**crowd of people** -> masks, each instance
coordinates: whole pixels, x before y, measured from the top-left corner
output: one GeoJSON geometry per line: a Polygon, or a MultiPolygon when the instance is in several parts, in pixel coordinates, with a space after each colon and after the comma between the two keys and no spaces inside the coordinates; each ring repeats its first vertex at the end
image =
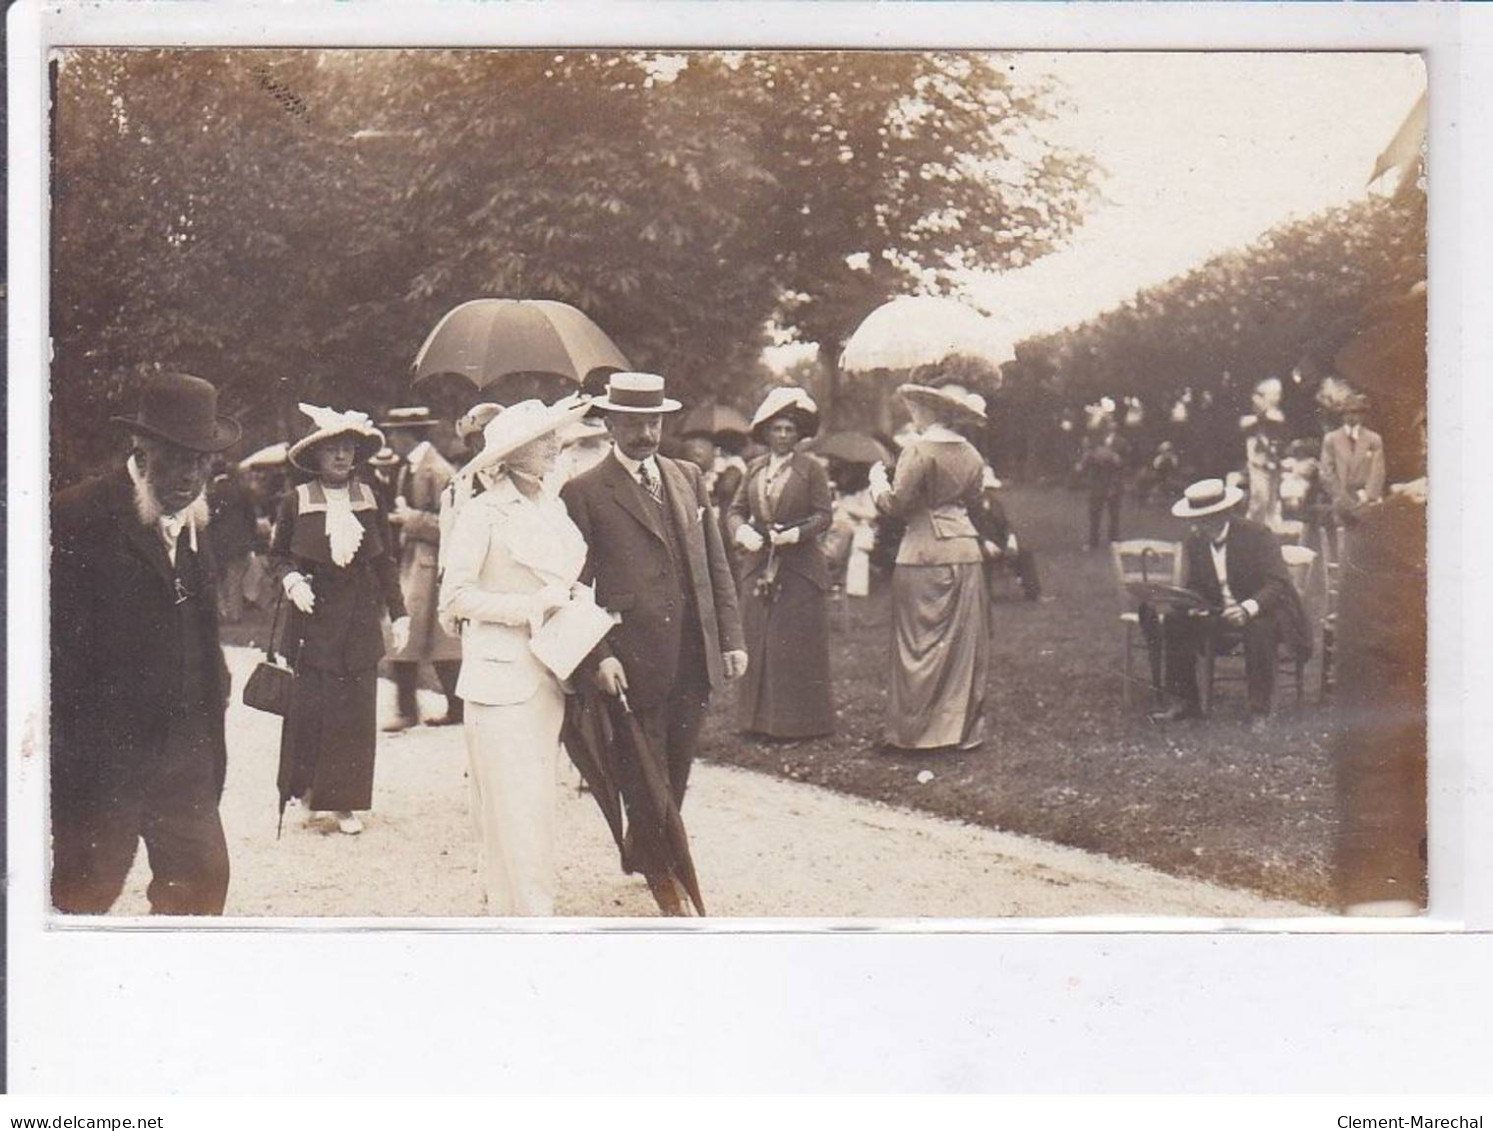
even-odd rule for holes
{"type": "MultiPolygon", "coordinates": [[[[872,459],[857,478],[811,450],[821,413],[803,388],[772,387],[749,423],[753,452],[687,442],[682,459],[663,454],[664,422],[683,407],[656,374],[613,372],[599,394],[474,406],[450,426],[421,406],[391,410],[379,423],[365,412],[302,404],[307,428],[286,449],[288,480],[277,494],[222,460],[239,427],[217,413],[215,387],[195,377],[165,373],[147,384],[136,416],[117,418],[132,440],[123,466],[53,498],[53,902],[62,911],[103,913],[115,902],[141,840],[150,856],[153,911],[217,915],[226,901],[229,861],[217,810],[228,752],[223,722],[230,689],[218,627],[242,617],[246,598],[273,609],[271,640],[295,672],[281,731],[279,795],[311,827],[355,837],[371,805],[378,748],[377,683],[381,663],[395,683],[395,713],[382,727],[461,726],[487,912],[499,915],[551,915],[555,881],[555,785],[559,758],[602,735],[634,734],[632,750],[587,784],[615,792],[627,825],[613,824],[624,869],[642,875],[663,915],[687,914],[691,892],[675,832],[709,701],[734,683],[738,731],[758,741],[795,742],[831,735],[836,725],[827,604],[835,587],[854,592],[874,539],[894,546],[884,743],[889,750],[975,750],[985,742],[991,563],[1016,570],[1029,597],[1040,590],[1030,549],[1020,547],[1000,505],[998,479],[971,437],[986,426],[984,398],[957,385],[904,384],[897,392],[910,420],[894,462],[872,459]],[[422,720],[415,692],[429,663],[447,710],[422,720]]],[[[1145,635],[1167,657],[1168,719],[1199,713],[1196,660],[1223,635],[1243,640],[1252,715],[1269,717],[1279,641],[1307,651],[1311,636],[1278,545],[1284,516],[1257,520],[1255,492],[1222,479],[1190,484],[1171,509],[1194,529],[1185,545],[1186,583],[1216,615],[1205,619],[1143,609],[1145,635]]],[[[1360,399],[1321,444],[1318,477],[1338,523],[1371,509],[1384,492],[1383,442],[1364,426],[1360,399]]],[[[1090,544],[1097,544],[1105,512],[1116,538],[1123,445],[1112,427],[1097,434],[1079,464],[1090,490],[1090,544]]]]}
{"type": "MultiPolygon", "coordinates": [[[[377,682],[381,663],[395,683],[395,712],[382,729],[461,725],[487,911],[502,915],[550,915],[555,881],[554,788],[561,749],[584,738],[575,721],[597,705],[613,730],[632,726],[677,815],[711,696],[735,683],[739,731],[760,741],[799,742],[835,731],[827,601],[882,519],[899,524],[886,745],[899,749],[977,748],[982,741],[989,655],[986,559],[1014,544],[993,491],[999,482],[959,427],[984,424],[982,399],[957,387],[904,386],[900,394],[914,423],[892,471],[877,460],[850,491],[831,481],[828,461],[805,450],[821,423],[814,399],[800,387],[772,388],[753,416],[746,458],[699,445],[680,460],[663,455],[664,420],[682,408],[658,375],[614,372],[601,395],[475,406],[450,428],[419,407],[392,410],[380,421],[361,411],[302,404],[306,430],[286,447],[284,470],[239,469],[224,459],[240,430],[217,412],[215,386],[192,376],[163,373],[145,387],[138,415],[118,420],[132,440],[123,468],[66,490],[54,498],[54,904],[63,911],[103,913],[117,897],[140,840],[150,856],[152,910],[216,915],[225,902],[229,862],[217,810],[228,746],[222,725],[230,691],[218,626],[244,617],[246,601],[271,609],[270,650],[285,655],[295,675],[282,723],[278,782],[282,803],[321,832],[357,836],[371,807],[378,745],[377,682]],[[422,720],[415,695],[422,664],[430,664],[448,709],[422,720]]],[[[619,846],[625,869],[641,874],[665,915],[689,908],[678,851],[657,808],[644,812],[645,775],[623,758],[614,765],[628,818],[619,846]]]]}

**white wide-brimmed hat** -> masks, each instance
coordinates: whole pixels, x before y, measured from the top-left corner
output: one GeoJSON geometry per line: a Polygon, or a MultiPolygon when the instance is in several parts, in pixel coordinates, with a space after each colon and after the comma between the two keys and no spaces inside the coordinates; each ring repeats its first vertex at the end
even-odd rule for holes
{"type": "Polygon", "coordinates": [[[303,461],[303,457],[312,449],[328,440],[345,435],[352,435],[356,442],[356,462],[360,464],[367,462],[384,446],[385,438],[382,432],[374,426],[369,415],[360,411],[339,411],[332,408],[299,403],[298,408],[313,421],[313,430],[290,447],[288,454],[289,462],[304,471],[315,472],[320,469],[303,461]]]}
{"type": "Polygon", "coordinates": [[[983,423],[987,421],[983,398],[960,389],[935,387],[915,384],[903,384],[897,389],[897,393],[909,404],[917,403],[923,405],[947,422],[976,421],[983,423]]]}
{"type": "Polygon", "coordinates": [[[465,475],[493,466],[518,449],[581,418],[594,403],[576,393],[551,406],[536,399],[523,401],[505,409],[490,420],[483,430],[484,446],[461,470],[460,474],[465,475]]]}
{"type": "Polygon", "coordinates": [[[1184,491],[1183,497],[1172,506],[1172,515],[1183,518],[1194,518],[1223,512],[1234,508],[1246,495],[1240,487],[1226,484],[1223,479],[1203,479],[1190,485],[1184,491]]]}
{"type": "Polygon", "coordinates": [[[794,386],[780,386],[771,390],[756,411],[750,423],[750,431],[753,438],[762,443],[765,426],[778,416],[786,416],[794,421],[802,438],[812,436],[818,431],[820,420],[817,404],[804,389],[794,386]]]}
{"type": "Polygon", "coordinates": [[[680,402],[665,396],[665,380],[662,376],[650,373],[619,371],[608,376],[605,396],[590,402],[590,407],[599,411],[626,413],[665,413],[677,411],[682,407],[680,402]]]}

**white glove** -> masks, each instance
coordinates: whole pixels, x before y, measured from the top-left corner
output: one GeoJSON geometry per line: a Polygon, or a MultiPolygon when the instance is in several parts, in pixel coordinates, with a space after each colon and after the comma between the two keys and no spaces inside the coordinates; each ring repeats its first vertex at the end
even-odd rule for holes
{"type": "Polygon", "coordinates": [[[410,617],[406,615],[393,621],[391,625],[391,642],[393,651],[402,652],[408,647],[411,629],[410,617]]]}
{"type": "Polygon", "coordinates": [[[291,572],[284,576],[282,583],[286,595],[301,613],[310,615],[314,612],[315,596],[309,580],[298,572],[291,572]]]}
{"type": "Polygon", "coordinates": [[[884,463],[879,461],[870,468],[868,479],[868,485],[873,495],[878,495],[890,490],[890,481],[884,463]]]}
{"type": "Polygon", "coordinates": [[[744,523],[736,529],[735,540],[738,546],[747,551],[754,553],[761,550],[764,544],[763,536],[753,527],[749,524],[744,523]]]}
{"type": "Polygon", "coordinates": [[[786,530],[771,532],[770,537],[773,546],[793,545],[799,543],[800,531],[799,527],[793,527],[786,530]]]}

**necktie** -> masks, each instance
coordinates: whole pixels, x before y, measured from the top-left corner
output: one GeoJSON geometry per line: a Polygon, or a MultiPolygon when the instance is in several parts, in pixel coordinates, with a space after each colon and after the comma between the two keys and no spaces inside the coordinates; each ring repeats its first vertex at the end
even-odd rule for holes
{"type": "Polygon", "coordinates": [[[660,483],[653,473],[649,465],[645,462],[640,464],[638,474],[640,483],[649,494],[655,503],[662,503],[660,483]]]}

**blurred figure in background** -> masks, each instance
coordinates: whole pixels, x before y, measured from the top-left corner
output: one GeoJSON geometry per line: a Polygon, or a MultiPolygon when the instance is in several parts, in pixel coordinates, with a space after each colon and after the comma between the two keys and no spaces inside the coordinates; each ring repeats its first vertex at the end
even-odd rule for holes
{"type": "Polygon", "coordinates": [[[742,552],[740,605],[749,663],[739,694],[739,726],[742,731],[784,740],[816,737],[834,732],[826,597],[830,574],[819,540],[831,523],[831,496],[827,472],[819,462],[797,448],[799,441],[818,432],[819,414],[814,400],[800,387],[773,388],[756,412],[751,425],[753,437],[767,444],[770,452],[751,461],[726,517],[732,543],[742,552]]]}
{"type": "Polygon", "coordinates": [[[1086,550],[1094,550],[1100,545],[1101,519],[1108,512],[1108,542],[1119,539],[1120,513],[1124,481],[1124,461],[1117,428],[1113,420],[1106,420],[1086,441],[1085,448],[1076,466],[1076,470],[1087,492],[1088,498],[1089,528],[1086,550]]]}
{"type": "Polygon", "coordinates": [[[396,732],[421,723],[417,700],[419,665],[431,662],[447,701],[446,713],[430,721],[431,725],[458,725],[462,720],[462,706],[455,690],[460,668],[460,641],[446,633],[438,622],[439,553],[441,498],[455,471],[434,442],[440,423],[427,407],[415,406],[391,410],[384,425],[391,446],[404,462],[398,472],[396,495],[387,519],[399,536],[400,581],[412,625],[408,641],[389,658],[396,690],[396,713],[383,729],[396,732]]]}
{"type": "Polygon", "coordinates": [[[1382,438],[1364,424],[1369,405],[1368,397],[1356,393],[1348,401],[1343,410],[1341,426],[1327,434],[1323,440],[1320,458],[1320,474],[1336,520],[1340,524],[1359,508],[1383,500],[1386,474],[1385,458],[1382,438]]]}
{"type": "Polygon", "coordinates": [[[1259,383],[1254,390],[1252,401],[1254,411],[1240,418],[1240,426],[1245,435],[1245,462],[1247,481],[1247,518],[1275,530],[1279,530],[1281,519],[1281,448],[1284,440],[1285,418],[1279,407],[1283,386],[1278,378],[1271,377],[1259,383]]]}
{"type": "Polygon", "coordinates": [[[216,472],[207,487],[207,498],[212,520],[218,569],[218,601],[220,621],[235,625],[242,620],[245,607],[245,581],[258,535],[254,499],[243,474],[234,463],[218,459],[216,472]]]}
{"type": "MultiPolygon", "coordinates": [[[[1333,746],[1339,799],[1335,877],[1340,905],[1348,915],[1402,915],[1423,911],[1427,901],[1427,741],[1426,660],[1427,642],[1426,477],[1421,477],[1392,487],[1388,498],[1353,507],[1345,532],[1348,545],[1341,576],[1336,633],[1337,671],[1333,705],[1337,723],[1333,746]]],[[[1426,453],[1425,411],[1417,417],[1423,465],[1426,453]]]]}

